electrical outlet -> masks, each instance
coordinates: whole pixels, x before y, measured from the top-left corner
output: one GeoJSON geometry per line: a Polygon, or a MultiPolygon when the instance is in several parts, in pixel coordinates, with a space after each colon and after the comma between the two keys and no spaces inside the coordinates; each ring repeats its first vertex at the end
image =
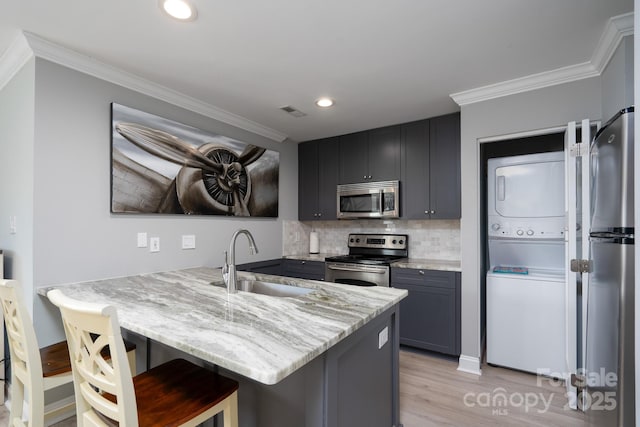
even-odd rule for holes
{"type": "Polygon", "coordinates": [[[196,245],[196,240],[195,235],[182,235],[182,249],[195,249],[196,245]]]}
{"type": "Polygon", "coordinates": [[[145,232],[140,232],[138,233],[137,234],[137,247],[140,248],[145,248],[148,246],[148,242],[147,233],[145,232]]]}
{"type": "Polygon", "coordinates": [[[149,240],[150,253],[151,252],[159,252],[160,250],[160,238],[158,237],[151,237],[149,240]]]}
{"type": "Polygon", "coordinates": [[[388,333],[388,327],[386,327],[381,331],[379,332],[378,341],[378,346],[380,350],[388,341],[389,336],[388,333]]]}

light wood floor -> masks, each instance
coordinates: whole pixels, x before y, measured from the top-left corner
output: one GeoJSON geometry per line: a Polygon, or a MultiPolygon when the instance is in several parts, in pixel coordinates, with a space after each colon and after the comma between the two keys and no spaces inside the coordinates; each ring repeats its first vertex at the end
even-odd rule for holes
{"type": "MultiPolygon", "coordinates": [[[[535,375],[484,365],[480,376],[457,371],[457,360],[422,352],[403,349],[400,353],[400,411],[401,421],[404,427],[430,427],[453,426],[457,427],[544,426],[581,427],[585,425],[581,412],[564,409],[566,401],[563,387],[543,378],[541,386],[537,386],[537,379],[535,375]],[[492,399],[501,393],[512,402],[504,406],[493,405],[492,399]],[[551,402],[546,412],[544,402],[551,402]],[[528,409],[525,404],[527,398],[531,404],[528,409]]],[[[7,409],[0,405],[0,426],[6,426],[8,421],[7,409]]],[[[76,427],[75,417],[55,425],[55,427],[76,427]]]]}
{"type": "Polygon", "coordinates": [[[490,426],[559,426],[566,427],[586,425],[581,412],[565,409],[566,400],[564,386],[556,381],[544,378],[540,380],[535,375],[487,365],[482,365],[482,376],[457,371],[458,361],[422,352],[403,349],[400,355],[400,418],[404,427],[454,426],[458,427],[471,426],[475,427],[490,426]],[[507,397],[507,404],[503,406],[499,405],[501,395],[507,397]]]}

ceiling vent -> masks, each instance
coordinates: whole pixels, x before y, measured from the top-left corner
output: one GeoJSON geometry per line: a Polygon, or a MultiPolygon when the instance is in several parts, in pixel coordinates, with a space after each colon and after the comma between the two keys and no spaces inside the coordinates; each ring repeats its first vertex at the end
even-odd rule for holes
{"type": "Polygon", "coordinates": [[[293,116],[298,118],[306,116],[307,114],[299,110],[292,106],[283,106],[285,107],[280,107],[280,109],[293,116]]]}

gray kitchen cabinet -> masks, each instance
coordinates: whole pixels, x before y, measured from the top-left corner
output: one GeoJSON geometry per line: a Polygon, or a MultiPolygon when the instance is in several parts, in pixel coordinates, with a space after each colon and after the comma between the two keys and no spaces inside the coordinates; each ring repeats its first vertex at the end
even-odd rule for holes
{"type": "Polygon", "coordinates": [[[297,278],[312,280],[324,280],[325,268],[325,263],[322,261],[311,261],[298,259],[284,258],[278,258],[269,260],[240,264],[236,266],[237,271],[242,271],[255,273],[276,275],[297,278]]]}
{"type": "Polygon", "coordinates": [[[339,136],[339,184],[353,183],[366,182],[369,171],[368,164],[368,135],[366,131],[339,136]]]}
{"type": "Polygon", "coordinates": [[[401,130],[400,126],[390,126],[346,135],[340,136],[339,169],[339,183],[344,184],[377,181],[400,180],[401,130]]]}
{"type": "Polygon", "coordinates": [[[295,259],[282,259],[282,275],[284,276],[312,280],[324,280],[325,270],[325,263],[321,261],[311,261],[295,259]]]}
{"type": "Polygon", "coordinates": [[[460,141],[460,113],[455,113],[402,125],[402,186],[401,190],[402,218],[409,219],[458,219],[461,214],[460,141]]]}
{"type": "Polygon", "coordinates": [[[460,273],[456,272],[399,268],[391,268],[391,285],[396,288],[405,289],[409,292],[408,297],[400,302],[400,312],[399,331],[401,344],[451,355],[459,356],[460,350],[460,273]]]}
{"type": "Polygon", "coordinates": [[[339,142],[337,137],[311,141],[298,144],[298,169],[299,173],[298,192],[298,216],[300,221],[313,220],[333,220],[337,219],[336,196],[336,187],[338,182],[339,152],[339,142]]]}
{"type": "Polygon", "coordinates": [[[282,263],[283,259],[279,258],[270,260],[253,262],[249,263],[241,264],[236,266],[237,271],[243,271],[264,274],[278,275],[282,275],[282,263]]]}

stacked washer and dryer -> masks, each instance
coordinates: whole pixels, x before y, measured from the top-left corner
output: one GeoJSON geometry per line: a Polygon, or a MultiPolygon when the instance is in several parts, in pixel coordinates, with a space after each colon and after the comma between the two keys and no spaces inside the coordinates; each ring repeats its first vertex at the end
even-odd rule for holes
{"type": "Polygon", "coordinates": [[[565,278],[565,205],[564,152],[550,152],[488,159],[488,251],[490,268],[486,279],[487,329],[487,363],[545,375],[562,374],[565,370],[566,341],[565,278]]]}

